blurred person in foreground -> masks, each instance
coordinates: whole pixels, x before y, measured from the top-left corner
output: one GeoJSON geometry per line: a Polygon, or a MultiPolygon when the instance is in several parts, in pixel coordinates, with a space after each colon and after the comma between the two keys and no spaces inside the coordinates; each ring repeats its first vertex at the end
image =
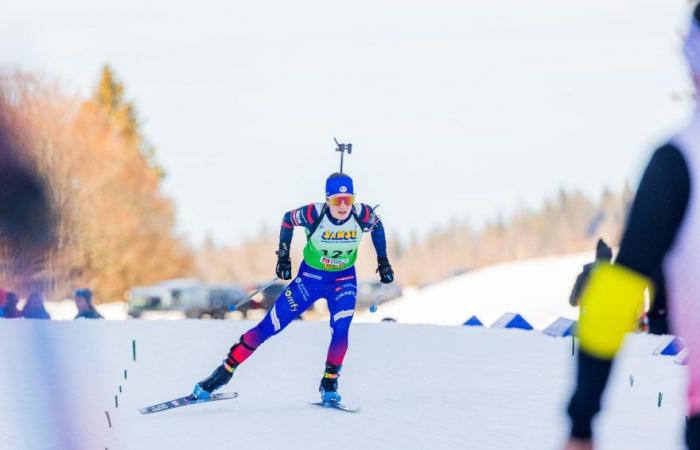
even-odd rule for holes
{"type": "Polygon", "coordinates": [[[48,313],[45,308],[43,296],[39,293],[35,292],[30,294],[25,305],[24,306],[22,312],[22,317],[30,319],[50,319],[50,315],[48,313]]]}
{"type": "Polygon", "coordinates": [[[285,213],[281,228],[276,273],[279,278],[289,281],[292,277],[292,267],[289,253],[294,227],[301,227],[305,230],[307,241],[303,253],[304,257],[296,277],[280,295],[270,310],[260,323],[242,335],[238,343],[232,346],[223,363],[209,377],[195,385],[193,395],[198,398],[209,398],[212,392],[229,382],[236,369],[267,339],[279,333],[318,299],[325,298],[330,312],[331,340],[319,389],[323,403],[339,403],[341,398],[338,392],[338,379],[348,346],[348,333],[355,310],[357,281],[354,267],[358,250],[363,234],[370,232],[377,256],[379,277],[382,283],[392,283],[395,277],[387,256],[385,235],[383,225],[370,206],[355,202],[353,181],[347,174],[335,173],[326,180],[325,203],[313,203],[285,213]]]}
{"type": "Polygon", "coordinates": [[[21,138],[22,130],[12,124],[11,114],[3,103],[4,99],[0,97],[0,243],[12,253],[23,255],[41,256],[55,245],[56,217],[47,188],[36,170],[28,161],[31,153],[26,146],[27,139],[21,138]]]}
{"type": "MultiPolygon", "coordinates": [[[[652,280],[655,287],[656,287],[649,311],[640,318],[640,328],[652,334],[662,335],[669,334],[669,328],[667,322],[666,293],[662,269],[659,267],[654,273],[652,280]]],[[[603,239],[599,239],[596,246],[596,252],[595,261],[584,265],[582,271],[577,277],[571,292],[569,302],[571,306],[579,306],[580,297],[589,280],[591,271],[597,263],[602,262],[612,263],[613,254],[612,248],[607,245],[603,239]]]]}
{"type": "MultiPolygon", "coordinates": [[[[672,330],[684,340],[688,349],[689,384],[687,393],[688,405],[685,441],[689,450],[700,450],[700,275],[700,197],[696,194],[700,182],[700,110],[696,110],[688,125],[654,153],[642,177],[629,217],[615,264],[601,263],[596,265],[581,296],[581,307],[578,331],[581,346],[578,358],[577,383],[567,410],[572,422],[567,450],[593,450],[592,418],[600,411],[600,401],[610,373],[613,360],[622,343],[625,334],[634,329],[643,306],[645,289],[649,288],[651,298],[655,298],[653,279],[662,271],[672,330]]],[[[684,49],[692,73],[696,91],[700,93],[700,6],[696,5],[684,49]]]]}
{"type": "Polygon", "coordinates": [[[103,319],[92,303],[92,293],[90,289],[79,289],[75,291],[74,299],[78,312],[75,319],[85,318],[83,319],[103,319]]]}
{"type": "Polygon", "coordinates": [[[19,299],[16,293],[12,292],[8,292],[6,295],[6,302],[4,310],[4,318],[9,319],[19,318],[22,317],[22,312],[18,308],[19,299]]]}

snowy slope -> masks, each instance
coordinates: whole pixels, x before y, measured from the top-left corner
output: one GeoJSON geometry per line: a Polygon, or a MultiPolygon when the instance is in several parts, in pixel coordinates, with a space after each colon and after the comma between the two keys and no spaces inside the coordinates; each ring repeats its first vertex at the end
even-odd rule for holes
{"type": "MultiPolygon", "coordinates": [[[[363,406],[362,413],[354,415],[307,406],[307,401],[314,400],[329,337],[328,325],[317,322],[295,322],[280,336],[272,338],[239,371],[228,388],[241,392],[238,399],[145,416],[138,414],[137,408],[184,394],[219,363],[231,344],[252,323],[243,321],[99,321],[57,322],[0,320],[0,358],[0,448],[9,450],[158,449],[421,449],[557,449],[567,428],[562,412],[571,384],[572,357],[569,339],[550,338],[536,332],[391,324],[356,324],[352,330],[352,343],[341,379],[341,392],[349,403],[363,406]],[[137,361],[132,361],[132,338],[137,341],[137,361]],[[113,427],[109,429],[105,412],[109,412],[113,427]]],[[[667,358],[650,356],[659,338],[635,335],[612,379],[613,405],[600,421],[601,450],[680,449],[684,375],[684,369],[667,358]],[[664,393],[662,406],[657,408],[657,392],[664,393]],[[629,375],[635,376],[634,388],[629,386],[629,375]]]]}
{"type": "Polygon", "coordinates": [[[500,264],[466,273],[420,290],[406,292],[403,298],[382,305],[374,315],[365,311],[358,313],[356,320],[363,322],[378,322],[387,316],[404,323],[447,325],[460,325],[475,314],[488,327],[506,312],[521,313],[535,328],[543,329],[559,317],[578,319],[578,309],[569,306],[568,298],[576,277],[585,263],[590,263],[595,255],[591,252],[579,254],[533,259],[500,264]]]}
{"type": "MultiPolygon", "coordinates": [[[[53,320],[73,320],[78,312],[74,301],[69,299],[46,302],[45,305],[48,312],[53,320]]],[[[128,304],[125,302],[117,301],[115,302],[103,303],[96,305],[96,309],[105,319],[112,320],[122,320],[128,318],[128,304]]]]}

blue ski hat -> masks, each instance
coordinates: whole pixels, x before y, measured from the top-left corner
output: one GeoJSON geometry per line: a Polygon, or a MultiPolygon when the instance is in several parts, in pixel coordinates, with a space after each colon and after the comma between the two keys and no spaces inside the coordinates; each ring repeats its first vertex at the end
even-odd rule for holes
{"type": "Polygon", "coordinates": [[[84,288],[86,289],[79,289],[75,291],[74,295],[77,299],[77,297],[81,297],[87,301],[89,303],[93,302],[92,301],[92,292],[90,289],[84,288]]]}
{"type": "Polygon", "coordinates": [[[327,178],[325,187],[326,193],[326,198],[336,194],[350,194],[354,195],[353,181],[349,175],[341,173],[334,173],[327,178]]]}

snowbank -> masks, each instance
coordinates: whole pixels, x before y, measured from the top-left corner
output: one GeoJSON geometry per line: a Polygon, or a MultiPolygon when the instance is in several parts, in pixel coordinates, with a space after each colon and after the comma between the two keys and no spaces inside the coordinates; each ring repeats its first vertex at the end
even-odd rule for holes
{"type": "MultiPolygon", "coordinates": [[[[77,314],[77,308],[73,299],[67,299],[60,301],[53,301],[45,303],[46,308],[53,320],[73,320],[77,314]]],[[[125,302],[109,302],[96,305],[96,309],[105,319],[112,320],[122,320],[128,318],[128,304],[125,302]]]]}
{"type": "Polygon", "coordinates": [[[402,323],[446,325],[461,325],[474,314],[488,327],[504,314],[510,312],[522,314],[527,321],[538,329],[543,329],[560,317],[578,319],[578,309],[570,306],[568,302],[570,292],[576,278],[585,263],[591,262],[594,256],[593,251],[579,254],[525,260],[496,265],[466,273],[420,290],[405,291],[403,298],[381,305],[376,313],[372,314],[366,311],[358,312],[355,319],[359,322],[378,322],[387,317],[393,318],[402,323]]]}

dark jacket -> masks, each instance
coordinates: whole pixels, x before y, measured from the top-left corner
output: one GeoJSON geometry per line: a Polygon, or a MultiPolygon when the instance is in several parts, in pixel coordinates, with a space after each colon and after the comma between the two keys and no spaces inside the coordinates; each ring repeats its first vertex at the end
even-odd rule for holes
{"type": "Polygon", "coordinates": [[[612,249],[601,239],[599,239],[596,248],[596,261],[583,266],[582,272],[577,277],[571,292],[569,302],[573,306],[578,306],[579,298],[585,287],[589,278],[591,270],[598,261],[608,262],[612,262],[612,249]]]}
{"type": "Polygon", "coordinates": [[[22,313],[19,309],[18,310],[16,305],[11,305],[7,304],[5,308],[4,313],[4,318],[9,319],[20,318],[22,317],[22,313]]]}
{"type": "Polygon", "coordinates": [[[43,306],[39,307],[33,307],[31,308],[25,307],[22,312],[22,317],[30,319],[50,319],[50,316],[46,310],[43,306]]]}
{"type": "Polygon", "coordinates": [[[22,313],[22,317],[32,319],[50,319],[50,316],[44,307],[44,303],[43,299],[40,294],[34,293],[29,296],[29,297],[23,309],[22,313]]]}
{"type": "Polygon", "coordinates": [[[13,291],[7,294],[6,300],[6,304],[4,310],[4,318],[10,319],[22,317],[22,313],[17,307],[18,300],[17,296],[13,291]]]}
{"type": "Polygon", "coordinates": [[[104,319],[94,307],[91,307],[90,309],[80,312],[76,315],[75,319],[81,319],[79,318],[90,319],[104,319]]]}

